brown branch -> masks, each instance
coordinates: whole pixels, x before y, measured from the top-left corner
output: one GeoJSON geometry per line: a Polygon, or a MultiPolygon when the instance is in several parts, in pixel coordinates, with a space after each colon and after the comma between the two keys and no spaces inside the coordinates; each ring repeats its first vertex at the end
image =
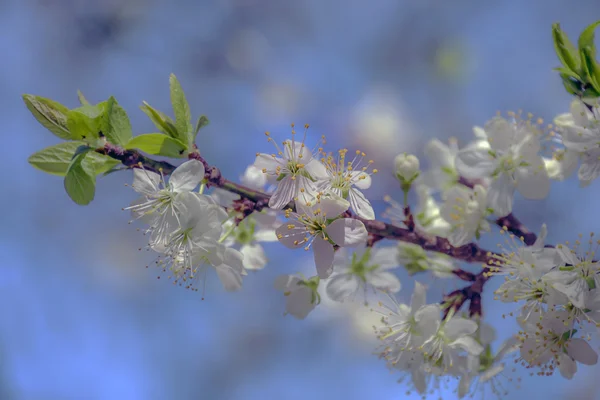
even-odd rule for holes
{"type": "MultiPolygon", "coordinates": [[[[470,315],[481,315],[481,295],[484,285],[490,276],[488,266],[492,264],[498,254],[482,249],[475,243],[471,243],[458,247],[452,246],[446,238],[424,234],[415,229],[408,229],[378,220],[366,220],[348,212],[348,217],[360,220],[365,226],[369,234],[369,244],[372,245],[376,242],[383,239],[402,241],[418,245],[425,250],[442,253],[461,261],[472,263],[481,263],[484,267],[480,273],[476,274],[460,269],[452,271],[458,278],[472,283],[470,285],[444,296],[444,304],[447,313],[451,309],[458,311],[466,301],[470,301],[470,315]]],[[[207,185],[217,187],[239,195],[241,199],[234,207],[238,207],[241,214],[248,215],[255,210],[259,211],[266,207],[270,198],[268,194],[243,186],[223,178],[218,168],[210,166],[200,155],[196,150],[189,154],[189,158],[201,161],[205,167],[205,178],[207,185]]],[[[157,161],[147,157],[135,150],[125,150],[112,144],[108,144],[103,148],[95,150],[120,161],[128,168],[138,168],[142,167],[168,175],[177,167],[165,161],[157,161]]],[[[513,226],[518,226],[516,219],[506,219],[513,226]]]]}

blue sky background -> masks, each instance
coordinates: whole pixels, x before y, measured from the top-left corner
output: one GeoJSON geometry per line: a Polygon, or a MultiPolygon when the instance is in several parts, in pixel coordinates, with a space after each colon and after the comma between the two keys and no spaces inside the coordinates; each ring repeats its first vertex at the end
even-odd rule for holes
{"type": "MultiPolygon", "coordinates": [[[[572,38],[600,16],[600,4],[594,1],[505,1],[501,2],[421,0],[332,1],[226,0],[216,1],[168,0],[0,0],[0,100],[2,183],[0,205],[0,400],[93,399],[399,399],[407,391],[372,353],[368,317],[357,317],[345,307],[320,307],[303,322],[283,316],[284,298],[271,287],[276,275],[310,270],[310,257],[269,244],[270,263],[265,270],[248,276],[241,293],[225,294],[214,274],[208,279],[205,299],[156,279],[157,272],[143,267],[153,261],[152,254],[137,251],[145,242],[122,210],[136,195],[123,184],[131,182],[131,173],[112,174],[99,180],[96,198],[89,207],[77,207],[64,193],[61,179],[36,171],[27,164],[29,154],[59,141],[34,120],[19,97],[24,93],[40,94],[76,108],[78,88],[93,102],[114,95],[130,114],[136,134],[155,130],[138,107],[144,99],[160,110],[169,110],[168,77],[172,71],[180,78],[195,115],[207,114],[212,122],[197,139],[202,154],[228,177],[237,178],[258,152],[269,149],[262,133],[268,130],[282,140],[289,132],[289,122],[310,123],[309,137],[314,142],[325,133],[332,151],[341,146],[366,150],[381,171],[368,194],[381,213],[383,194],[399,195],[390,174],[392,157],[405,150],[420,154],[423,144],[431,137],[470,139],[472,125],[481,125],[498,111],[525,109],[548,121],[568,109],[570,100],[552,68],[557,66],[551,40],[551,23],[559,21],[572,38]]],[[[598,182],[583,192],[573,180],[555,184],[548,199],[534,203],[517,198],[516,213],[532,230],[547,222],[550,243],[576,239],[576,234],[598,230],[598,182]]],[[[509,383],[509,398],[599,399],[598,367],[584,367],[571,383],[558,377],[532,378],[520,367],[513,376],[524,378],[519,390],[509,383]]],[[[512,308],[492,301],[492,282],[484,299],[486,320],[498,327],[498,336],[505,339],[516,326],[500,317],[512,308]]],[[[403,300],[409,298],[414,282],[401,272],[403,300]]],[[[428,300],[437,302],[443,292],[431,289],[428,300]]],[[[450,389],[431,397],[455,398],[450,389]]],[[[442,282],[447,291],[459,286],[460,282],[442,282]]],[[[493,235],[484,242],[492,249],[498,237],[493,235]]]]}

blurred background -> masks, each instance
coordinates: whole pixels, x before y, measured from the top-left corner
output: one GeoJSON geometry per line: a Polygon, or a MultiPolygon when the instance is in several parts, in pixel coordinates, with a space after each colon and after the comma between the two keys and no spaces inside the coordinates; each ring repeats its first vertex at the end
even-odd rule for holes
{"type": "MultiPolygon", "coordinates": [[[[380,171],[367,195],[381,215],[383,194],[399,195],[391,174],[393,156],[404,151],[420,153],[427,139],[457,137],[464,143],[471,138],[473,125],[482,125],[498,111],[523,109],[547,120],[568,110],[570,99],[552,69],[558,65],[551,42],[551,23],[558,21],[573,39],[590,23],[600,18],[600,3],[594,0],[564,1],[547,0],[488,2],[469,0],[284,1],[278,0],[0,0],[0,83],[1,159],[5,169],[0,190],[0,400],[107,399],[403,399],[407,391],[373,354],[372,314],[325,302],[303,322],[284,315],[284,297],[271,286],[276,275],[314,269],[310,255],[269,245],[270,264],[263,271],[249,274],[240,293],[225,293],[214,274],[208,277],[205,297],[170,285],[145,266],[155,259],[150,253],[137,251],[146,243],[121,209],[134,199],[129,171],[99,178],[96,198],[90,206],[80,207],[69,201],[60,178],[43,174],[26,164],[29,154],[60,141],[31,117],[20,97],[24,93],[39,94],[76,108],[78,88],[94,103],[114,95],[129,113],[136,133],[153,132],[155,128],[138,107],[144,99],[160,110],[169,111],[168,76],[173,71],[183,84],[194,115],[206,114],[212,123],[199,134],[198,145],[203,155],[229,178],[239,177],[258,151],[270,151],[262,132],[269,131],[281,141],[290,133],[289,123],[310,124],[310,142],[326,134],[330,151],[342,146],[365,151],[380,171]]],[[[516,213],[535,232],[546,221],[551,243],[576,239],[577,233],[599,232],[597,200],[600,182],[582,192],[575,179],[554,185],[547,201],[529,202],[517,196],[516,213]]],[[[520,366],[514,376],[523,378],[520,389],[508,383],[509,398],[600,399],[599,367],[583,367],[573,380],[532,377],[520,366]]],[[[485,319],[498,328],[499,343],[516,330],[514,321],[500,316],[514,308],[493,301],[490,294],[499,282],[491,282],[484,298],[485,319]]],[[[431,302],[462,283],[447,281],[428,293],[431,302]]],[[[401,300],[409,299],[414,283],[401,271],[401,300]]],[[[454,399],[451,387],[431,397],[454,399]]],[[[493,249],[497,235],[484,242],[493,249]]],[[[417,277],[428,284],[429,275],[417,277]]]]}

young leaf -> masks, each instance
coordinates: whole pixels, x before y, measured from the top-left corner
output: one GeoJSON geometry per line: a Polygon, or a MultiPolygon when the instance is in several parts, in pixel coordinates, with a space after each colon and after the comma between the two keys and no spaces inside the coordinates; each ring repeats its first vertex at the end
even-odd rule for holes
{"type": "MultiPolygon", "coordinates": [[[[64,181],[64,186],[67,193],[74,202],[80,205],[87,205],[93,200],[95,193],[95,176],[88,171],[82,164],[83,161],[87,153],[83,152],[74,157],[69,166],[64,181]]],[[[88,147],[89,151],[92,149],[88,147]]]]}
{"type": "Polygon", "coordinates": [[[90,104],[84,96],[82,92],[79,89],[77,92],[79,101],[82,106],[89,105],[91,105],[90,104]]]}
{"type": "Polygon", "coordinates": [[[200,129],[208,125],[210,123],[209,122],[208,118],[204,115],[203,115],[201,116],[200,116],[197,122],[195,129],[193,140],[195,142],[196,137],[200,129]]]}
{"type": "Polygon", "coordinates": [[[83,106],[69,111],[67,115],[67,125],[72,134],[73,138],[77,140],[83,140],[87,142],[91,142],[95,139],[98,139],[107,129],[108,123],[105,117],[106,101],[93,106],[89,105],[83,106]]]}
{"type": "Polygon", "coordinates": [[[151,133],[149,134],[145,134],[134,137],[125,147],[127,149],[138,149],[146,153],[154,155],[159,155],[168,157],[181,158],[187,149],[186,145],[181,142],[181,141],[160,133],[151,133]]]}
{"type": "Polygon", "coordinates": [[[129,142],[132,137],[132,130],[130,122],[126,112],[117,102],[115,98],[111,96],[106,104],[106,111],[108,119],[108,126],[105,132],[103,132],[110,143],[116,144],[122,146],[129,142]]]}
{"type": "Polygon", "coordinates": [[[146,114],[160,131],[174,138],[178,137],[177,129],[170,118],[159,111],[150,106],[145,100],[140,108],[146,114]]]}
{"type": "MultiPolygon", "coordinates": [[[[28,162],[35,168],[44,172],[54,175],[61,176],[65,176],[69,166],[76,151],[80,146],[85,145],[85,142],[78,141],[62,142],[60,144],[48,147],[35,153],[28,158],[28,162]]],[[[82,163],[83,167],[95,175],[103,173],[109,170],[121,162],[105,155],[95,152],[88,152],[82,163]]]]}
{"type": "Polygon", "coordinates": [[[581,54],[582,66],[586,80],[598,92],[600,92],[600,69],[592,53],[594,53],[590,47],[587,47],[580,49],[581,54]]]}
{"type": "Polygon", "coordinates": [[[572,79],[570,75],[564,74],[560,74],[564,86],[568,93],[572,94],[573,95],[579,95],[581,92],[581,81],[572,79]]]}
{"type": "Polygon", "coordinates": [[[579,59],[577,51],[575,47],[570,41],[565,33],[560,28],[559,23],[554,23],[552,29],[553,40],[556,53],[559,59],[564,66],[574,72],[579,71],[579,59]]]}
{"type": "Polygon", "coordinates": [[[27,107],[36,119],[46,128],[51,132],[60,138],[66,140],[71,140],[73,137],[67,125],[67,116],[69,109],[61,104],[39,96],[24,94],[23,99],[27,107]]]}
{"type": "MultiPolygon", "coordinates": [[[[581,34],[578,40],[579,51],[580,49],[580,52],[583,48],[590,47],[591,49],[592,58],[596,58],[595,57],[594,32],[596,28],[600,23],[600,21],[596,21],[596,22],[588,26],[581,34]]],[[[583,65],[583,58],[581,61],[583,65]]]]}
{"type": "Polygon", "coordinates": [[[192,130],[193,128],[191,120],[191,112],[183,90],[179,82],[174,74],[171,74],[169,79],[170,85],[170,93],[171,101],[175,117],[175,124],[178,135],[177,139],[185,143],[189,142],[192,135],[192,130]]]}

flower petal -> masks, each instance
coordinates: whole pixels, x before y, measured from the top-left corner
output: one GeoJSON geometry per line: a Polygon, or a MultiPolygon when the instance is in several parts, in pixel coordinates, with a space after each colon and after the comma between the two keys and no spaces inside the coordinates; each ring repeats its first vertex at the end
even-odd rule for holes
{"type": "Polygon", "coordinates": [[[470,335],[476,332],[478,327],[476,322],[468,319],[459,317],[455,317],[446,322],[444,329],[445,334],[451,341],[465,335],[470,335]]]}
{"type": "Polygon", "coordinates": [[[287,292],[285,291],[290,291],[294,290],[299,286],[298,283],[302,281],[299,277],[292,275],[280,275],[275,279],[274,284],[274,288],[277,290],[287,292]]]}
{"type": "Polygon", "coordinates": [[[238,251],[230,248],[226,248],[223,262],[224,263],[215,267],[218,276],[226,291],[234,291],[238,290],[242,287],[243,255],[238,251]]]}
{"type": "Polygon", "coordinates": [[[597,364],[598,360],[598,355],[595,351],[589,344],[587,341],[581,338],[576,338],[569,341],[567,349],[567,354],[575,360],[585,365],[593,365],[597,364]]]}
{"type": "Polygon", "coordinates": [[[352,171],[351,174],[351,181],[353,185],[360,189],[367,189],[371,186],[372,182],[371,176],[367,173],[362,171],[352,171]]]}
{"type": "Polygon", "coordinates": [[[297,193],[297,182],[291,175],[287,175],[280,181],[277,187],[269,200],[269,207],[273,209],[278,210],[283,209],[287,204],[293,200],[297,193]]]}
{"type": "Polygon", "coordinates": [[[366,275],[367,282],[375,288],[384,291],[388,291],[394,293],[398,292],[401,288],[401,284],[398,278],[393,274],[388,272],[380,271],[376,270],[366,275]]]}
{"type": "Polygon", "coordinates": [[[360,285],[359,278],[352,274],[342,273],[333,276],[329,279],[326,288],[326,293],[332,300],[340,302],[354,295],[358,290],[360,285]]]}
{"type": "Polygon", "coordinates": [[[244,268],[251,270],[258,270],[263,269],[268,261],[264,250],[260,244],[246,244],[241,247],[240,251],[243,256],[243,262],[244,268]]]}
{"type": "Polygon", "coordinates": [[[174,192],[190,191],[194,190],[204,178],[205,172],[204,164],[197,160],[193,159],[185,162],[176,168],[171,175],[169,181],[169,185],[174,192]]]}
{"type": "Polygon", "coordinates": [[[455,167],[461,176],[469,179],[486,177],[490,176],[496,167],[496,162],[489,153],[489,150],[482,146],[478,147],[473,146],[465,148],[459,151],[455,160],[455,167]]]}
{"type": "Polygon", "coordinates": [[[325,279],[331,275],[333,268],[332,266],[334,257],[334,250],[332,245],[327,241],[317,236],[312,243],[312,247],[314,255],[314,259],[318,275],[320,278],[325,279]]]}
{"type": "Polygon", "coordinates": [[[341,218],[334,221],[325,229],[330,238],[339,246],[343,247],[348,246],[352,247],[360,244],[366,242],[368,235],[367,231],[363,223],[358,220],[350,218],[341,218]]]}
{"type": "Polygon", "coordinates": [[[132,187],[135,191],[141,194],[147,195],[155,193],[159,190],[159,184],[161,181],[161,176],[154,172],[139,168],[134,168],[134,177],[132,187]]]}
{"type": "Polygon", "coordinates": [[[527,160],[530,165],[527,167],[518,167],[515,174],[517,189],[525,198],[532,199],[543,199],[548,195],[550,188],[550,180],[543,161],[540,156],[527,160]]]}
{"type": "Polygon", "coordinates": [[[363,193],[358,190],[351,188],[349,192],[349,201],[352,208],[357,214],[360,217],[369,220],[375,219],[375,213],[369,201],[365,197],[363,193]]]}
{"type": "Polygon", "coordinates": [[[297,220],[293,220],[285,223],[278,227],[276,230],[277,237],[280,242],[285,246],[293,249],[301,247],[305,245],[306,241],[304,239],[308,236],[305,226],[297,220]]]}
{"type": "Polygon", "coordinates": [[[516,130],[513,124],[501,117],[494,117],[484,125],[484,129],[488,139],[491,148],[495,150],[504,151],[508,150],[513,143],[515,138],[516,130]]]}
{"type": "Polygon", "coordinates": [[[506,174],[502,173],[490,185],[487,195],[488,206],[493,209],[495,214],[500,217],[506,216],[512,212],[513,199],[515,188],[513,181],[506,174]]]}

